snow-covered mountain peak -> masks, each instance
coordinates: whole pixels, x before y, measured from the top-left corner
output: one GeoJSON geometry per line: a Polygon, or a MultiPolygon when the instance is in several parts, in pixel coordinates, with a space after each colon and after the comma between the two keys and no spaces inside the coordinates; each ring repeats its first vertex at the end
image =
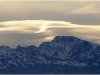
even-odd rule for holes
{"type": "Polygon", "coordinates": [[[96,65],[100,65],[100,45],[87,41],[79,39],[79,38],[72,36],[57,36],[50,42],[45,42],[41,43],[39,47],[33,46],[35,45],[27,46],[22,46],[18,45],[15,49],[13,49],[7,46],[0,46],[0,65],[1,69],[4,68],[14,68],[18,67],[17,68],[21,67],[25,68],[23,67],[30,67],[28,66],[34,67],[36,65],[40,64],[44,64],[48,65],[51,64],[55,65],[59,65],[63,66],[61,65],[76,66],[87,66],[92,65],[92,66],[96,65]]]}
{"type": "Polygon", "coordinates": [[[56,43],[61,42],[72,42],[76,40],[80,40],[80,39],[73,36],[57,36],[50,42],[58,42],[56,43]]]}

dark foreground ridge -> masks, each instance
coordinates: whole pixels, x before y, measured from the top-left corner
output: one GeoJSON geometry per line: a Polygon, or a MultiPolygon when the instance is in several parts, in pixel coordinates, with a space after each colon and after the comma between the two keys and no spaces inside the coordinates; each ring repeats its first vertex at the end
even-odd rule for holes
{"type": "Polygon", "coordinates": [[[21,47],[20,45],[13,49],[7,46],[0,46],[0,73],[3,74],[100,74],[100,45],[87,41],[79,39],[79,38],[72,36],[57,36],[50,42],[44,42],[38,47],[31,45],[32,46],[27,46],[21,47]]]}

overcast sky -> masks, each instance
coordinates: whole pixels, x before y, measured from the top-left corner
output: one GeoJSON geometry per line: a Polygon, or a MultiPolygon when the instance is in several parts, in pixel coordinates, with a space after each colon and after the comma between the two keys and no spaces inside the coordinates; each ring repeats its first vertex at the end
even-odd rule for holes
{"type": "Polygon", "coordinates": [[[18,45],[26,46],[27,45],[35,45],[37,46],[44,41],[51,41],[54,37],[58,35],[65,36],[75,36],[80,38],[86,40],[100,44],[100,1],[0,1],[0,45],[7,45],[11,47],[15,47],[18,45]]]}

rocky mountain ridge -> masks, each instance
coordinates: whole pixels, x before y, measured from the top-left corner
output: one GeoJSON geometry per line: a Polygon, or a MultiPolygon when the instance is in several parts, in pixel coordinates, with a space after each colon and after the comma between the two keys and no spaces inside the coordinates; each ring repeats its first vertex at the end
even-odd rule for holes
{"type": "Polygon", "coordinates": [[[33,67],[38,64],[43,65],[43,64],[46,65],[52,65],[50,64],[54,65],[67,66],[72,66],[70,67],[74,66],[75,68],[75,66],[79,67],[90,66],[100,66],[100,45],[98,44],[93,43],[88,41],[82,40],[76,37],[72,36],[57,36],[50,42],[45,42],[41,43],[39,47],[33,46],[34,45],[21,47],[20,45],[18,46],[14,49],[11,48],[7,46],[0,46],[0,69],[9,69],[24,68],[33,67]]]}

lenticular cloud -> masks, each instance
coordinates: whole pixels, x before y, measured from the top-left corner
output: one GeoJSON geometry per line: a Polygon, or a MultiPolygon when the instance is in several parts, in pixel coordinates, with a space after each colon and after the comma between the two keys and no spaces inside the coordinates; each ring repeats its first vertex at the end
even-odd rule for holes
{"type": "MultiPolygon", "coordinates": [[[[24,20],[22,21],[12,21],[0,22],[0,31],[24,31],[37,30],[33,32],[35,33],[46,32],[47,29],[50,28],[63,28],[67,27],[74,25],[69,22],[61,21],[52,21],[38,20],[24,20]]],[[[73,27],[74,27],[75,26],[73,26],[73,27]]]]}
{"type": "Polygon", "coordinates": [[[8,45],[10,40],[10,43],[13,44],[15,42],[17,42],[17,44],[19,44],[18,41],[20,39],[21,41],[22,39],[21,44],[25,43],[24,44],[26,43],[29,44],[34,44],[34,45],[38,43],[38,44],[44,41],[52,40],[54,37],[59,35],[64,36],[62,35],[66,36],[70,36],[69,35],[78,37],[82,39],[88,40],[93,42],[100,43],[100,38],[99,40],[100,33],[99,35],[100,31],[100,25],[84,25],[74,24],[70,22],[62,21],[58,21],[42,20],[24,20],[20,21],[10,21],[0,22],[0,31],[1,37],[0,35],[0,40],[2,40],[2,43],[5,44],[6,44],[5,40],[8,39],[10,39],[6,41],[8,41],[8,45]],[[17,37],[14,36],[18,35],[17,36],[17,37]],[[36,38],[39,37],[38,39],[36,38]],[[13,41],[11,40],[14,40],[14,42],[13,41]],[[35,40],[35,44],[34,42],[35,40]]]}

